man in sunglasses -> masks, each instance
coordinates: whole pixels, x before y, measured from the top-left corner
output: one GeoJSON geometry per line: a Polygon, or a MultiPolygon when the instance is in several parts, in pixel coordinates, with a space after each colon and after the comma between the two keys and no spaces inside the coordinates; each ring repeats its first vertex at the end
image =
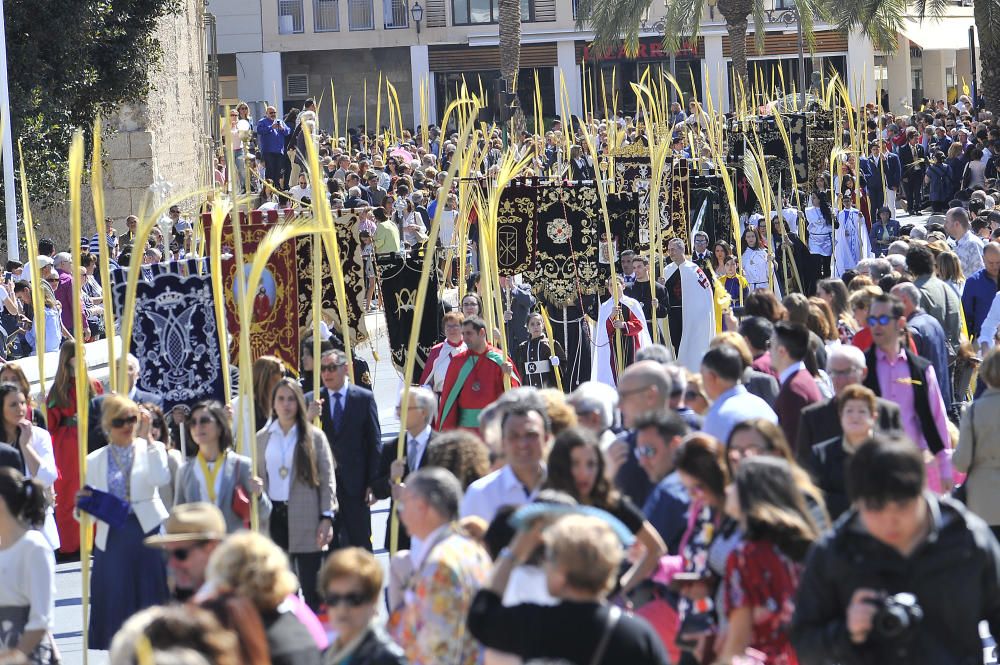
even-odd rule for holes
{"type": "Polygon", "coordinates": [[[193,597],[205,582],[205,574],[210,556],[226,535],[226,527],[222,511],[216,506],[205,501],[174,506],[164,525],[163,534],[144,539],[146,546],[163,548],[168,558],[167,565],[173,576],[173,595],[176,600],[183,602],[193,597]]]}
{"type": "Polygon", "coordinates": [[[662,538],[669,552],[677,552],[683,535],[687,527],[687,514],[690,498],[674,466],[674,455],[689,428],[677,413],[666,410],[657,412],[649,412],[641,416],[636,423],[636,441],[635,456],[654,486],[643,507],[643,513],[662,538]]]}
{"type": "Polygon", "coordinates": [[[867,375],[863,384],[877,394],[900,406],[902,431],[922,449],[933,455],[934,459],[927,463],[928,485],[934,492],[948,492],[953,484],[951,463],[945,445],[949,440],[945,407],[938,379],[931,362],[901,346],[907,324],[903,304],[896,295],[884,294],[873,298],[867,321],[871,329],[874,344],[866,354],[867,375]]]}

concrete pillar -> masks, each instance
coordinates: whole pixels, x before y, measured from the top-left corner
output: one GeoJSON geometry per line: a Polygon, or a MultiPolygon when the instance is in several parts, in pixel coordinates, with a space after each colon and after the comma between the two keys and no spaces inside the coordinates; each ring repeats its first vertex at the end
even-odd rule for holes
{"type": "Polygon", "coordinates": [[[706,35],[704,38],[705,56],[702,62],[702,76],[703,88],[706,92],[702,101],[707,109],[707,101],[710,93],[713,107],[718,111],[728,112],[730,108],[728,62],[723,56],[722,35],[706,35]]]}
{"type": "Polygon", "coordinates": [[[425,112],[429,123],[434,123],[438,116],[433,75],[429,69],[429,50],[427,45],[410,45],[410,57],[413,116],[413,127],[421,123],[420,93],[421,85],[425,86],[426,100],[425,112]]]}
{"type": "Polygon", "coordinates": [[[237,86],[237,94],[240,99],[250,102],[266,101],[281,110],[283,106],[284,79],[282,75],[281,58],[281,53],[273,53],[251,52],[251,53],[236,53],[238,75],[237,86]]]}
{"type": "Polygon", "coordinates": [[[930,99],[946,99],[945,70],[947,60],[946,51],[934,50],[924,50],[922,59],[923,65],[924,96],[930,99]]]}
{"type": "Polygon", "coordinates": [[[877,93],[875,83],[871,77],[874,64],[874,45],[861,33],[853,29],[848,36],[847,73],[849,91],[853,104],[860,105],[874,101],[877,93]]]}
{"type": "Polygon", "coordinates": [[[583,117],[582,100],[582,88],[580,67],[575,61],[575,42],[570,40],[557,41],[557,65],[554,69],[554,87],[556,114],[562,116],[564,107],[562,96],[562,85],[560,77],[564,78],[567,97],[565,105],[569,113],[583,117]]]}
{"type": "Polygon", "coordinates": [[[897,114],[904,111],[900,100],[905,100],[907,105],[912,105],[912,78],[909,40],[901,35],[896,53],[888,54],[887,61],[888,79],[887,88],[890,109],[897,114]]]}

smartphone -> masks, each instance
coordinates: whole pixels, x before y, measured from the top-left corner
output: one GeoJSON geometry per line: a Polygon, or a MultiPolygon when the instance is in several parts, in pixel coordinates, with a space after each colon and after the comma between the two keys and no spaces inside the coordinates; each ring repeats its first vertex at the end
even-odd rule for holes
{"type": "Polygon", "coordinates": [[[5,282],[11,280],[12,278],[12,273],[8,271],[3,272],[5,273],[3,278],[5,282]]]}

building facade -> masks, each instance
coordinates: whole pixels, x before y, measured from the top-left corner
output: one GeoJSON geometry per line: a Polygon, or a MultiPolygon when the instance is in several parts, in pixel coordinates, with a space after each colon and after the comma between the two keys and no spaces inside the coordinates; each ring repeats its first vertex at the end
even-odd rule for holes
{"type": "MultiPolygon", "coordinates": [[[[499,78],[498,0],[259,0],[258,4],[235,0],[210,0],[209,10],[217,16],[223,105],[241,100],[259,105],[272,102],[280,108],[300,107],[307,97],[324,100],[319,117],[324,128],[333,128],[331,80],[335,83],[338,126],[375,128],[389,124],[386,82],[392,82],[406,126],[419,125],[422,118],[438,119],[464,85],[492,102],[499,78]]],[[[547,117],[590,110],[635,112],[636,101],[630,84],[639,81],[646,70],[672,72],[686,96],[712,97],[714,107],[728,110],[732,95],[729,39],[721,15],[708,2],[698,38],[688,40],[673,55],[662,50],[662,22],[652,17],[643,22],[639,52],[632,58],[623,52],[595,53],[589,46],[594,33],[576,27],[574,0],[521,0],[522,11],[519,100],[528,118],[533,118],[536,78],[542,94],[542,114],[547,117]]],[[[784,80],[789,91],[801,65],[807,77],[814,71],[845,76],[857,101],[874,101],[878,85],[887,90],[894,110],[904,110],[896,101],[946,96],[949,87],[960,88],[962,77],[971,82],[968,50],[957,48],[968,39],[959,33],[971,20],[971,7],[958,6],[939,28],[913,22],[893,54],[877,54],[869,41],[856,33],[844,34],[821,24],[816,26],[814,51],[799,59],[798,19],[790,0],[776,0],[768,14],[763,53],[757,53],[752,32],[747,37],[751,75],[768,89],[784,80]]]]}

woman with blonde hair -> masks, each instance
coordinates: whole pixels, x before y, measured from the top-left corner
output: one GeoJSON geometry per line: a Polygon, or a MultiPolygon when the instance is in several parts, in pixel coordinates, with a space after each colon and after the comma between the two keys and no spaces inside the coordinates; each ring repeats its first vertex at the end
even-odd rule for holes
{"type": "MultiPolygon", "coordinates": [[[[74,341],[70,340],[62,344],[52,386],[47,395],[47,428],[52,437],[58,477],[52,485],[56,495],[55,518],[59,536],[61,555],[70,555],[80,550],[80,529],[74,518],[74,498],[81,485],[80,477],[77,417],[76,373],[76,349],[74,341]]],[[[85,376],[85,380],[89,388],[87,398],[88,404],[94,396],[104,393],[100,383],[85,376]]]]}
{"type": "Polygon", "coordinates": [[[249,599],[256,608],[263,622],[273,665],[321,665],[320,653],[313,638],[306,627],[289,608],[284,600],[299,587],[298,580],[290,570],[288,558],[279,546],[265,536],[254,532],[240,532],[230,536],[217,547],[210,558],[206,575],[206,583],[213,586],[221,593],[232,593],[249,599]]]}
{"type": "MultiPolygon", "coordinates": [[[[148,414],[142,415],[137,404],[123,395],[111,394],[102,401],[101,425],[108,438],[108,444],[87,456],[86,484],[95,490],[107,493],[127,505],[128,513],[120,523],[111,524],[97,517],[91,590],[89,641],[91,648],[105,650],[109,648],[113,636],[128,618],[141,609],[163,603],[167,597],[165,562],[159,550],[146,546],[143,539],[157,533],[168,514],[157,488],[170,480],[166,451],[162,444],[147,441],[136,436],[140,418],[149,418],[148,414]]],[[[90,490],[84,489],[76,493],[79,502],[90,496],[90,490]]]]}
{"type": "Polygon", "coordinates": [[[935,260],[936,264],[937,276],[954,290],[960,298],[962,293],[966,279],[958,255],[952,251],[945,251],[938,254],[935,260]]]}
{"type": "MultiPolygon", "coordinates": [[[[252,376],[254,392],[254,431],[260,431],[267,423],[271,413],[271,399],[275,386],[286,374],[286,369],[282,360],[274,356],[264,355],[254,361],[252,368],[252,376]]],[[[237,414],[240,411],[233,409],[237,414]]]]}
{"type": "Polygon", "coordinates": [[[324,550],[333,540],[333,518],[337,505],[332,452],[324,432],[307,421],[305,399],[299,384],[290,378],[281,378],[271,394],[271,423],[256,434],[258,469],[272,504],[270,519],[262,521],[261,531],[268,534],[281,549],[288,553],[301,583],[305,601],[315,611],[319,606],[317,579],[324,550]]]}

